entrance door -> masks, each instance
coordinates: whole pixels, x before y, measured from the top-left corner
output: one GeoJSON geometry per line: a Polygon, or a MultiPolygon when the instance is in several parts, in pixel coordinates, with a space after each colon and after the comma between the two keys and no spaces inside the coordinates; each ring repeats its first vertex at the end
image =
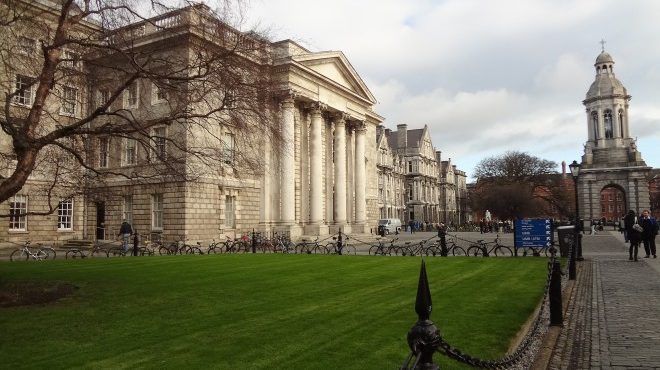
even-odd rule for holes
{"type": "Polygon", "coordinates": [[[105,202],[97,202],[96,205],[96,240],[105,240],[105,202]]]}

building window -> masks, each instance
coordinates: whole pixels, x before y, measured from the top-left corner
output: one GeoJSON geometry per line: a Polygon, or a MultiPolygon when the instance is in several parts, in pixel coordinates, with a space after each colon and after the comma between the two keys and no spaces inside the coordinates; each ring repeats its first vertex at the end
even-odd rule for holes
{"type": "Polygon", "coordinates": [[[222,138],[223,152],[223,159],[224,163],[229,164],[234,164],[235,154],[235,135],[230,133],[225,133],[222,138]]]}
{"type": "Polygon", "coordinates": [[[62,102],[61,109],[60,113],[64,115],[75,116],[76,112],[77,98],[77,89],[72,87],[64,86],[62,90],[62,102]]]}
{"type": "Polygon", "coordinates": [[[14,98],[14,103],[22,105],[29,106],[33,104],[34,94],[34,86],[36,79],[20,75],[16,75],[16,90],[14,98]]]}
{"type": "Polygon", "coordinates": [[[126,138],[125,140],[124,163],[126,165],[132,165],[136,164],[136,148],[137,150],[136,140],[131,138],[126,138]]]}
{"type": "Polygon", "coordinates": [[[137,82],[133,82],[132,84],[127,87],[124,93],[124,107],[127,108],[136,108],[138,105],[138,100],[139,90],[137,82]]]}
{"type": "Polygon", "coordinates": [[[71,199],[60,200],[58,207],[58,230],[73,230],[72,224],[73,218],[73,200],[71,199]]]}
{"type": "Polygon", "coordinates": [[[34,54],[35,50],[36,41],[33,39],[27,37],[21,36],[18,39],[18,52],[21,54],[31,56],[34,54]]]}
{"type": "Polygon", "coordinates": [[[133,210],[133,196],[131,195],[125,195],[123,201],[123,209],[122,213],[123,219],[130,223],[131,225],[133,222],[132,216],[133,210]]]}
{"type": "Polygon", "coordinates": [[[594,112],[591,113],[592,119],[592,123],[594,135],[594,138],[597,139],[599,138],[598,125],[598,113],[594,111],[594,112]]]}
{"type": "Polygon", "coordinates": [[[411,173],[412,173],[413,168],[412,163],[412,161],[408,161],[408,172],[411,173]]]}
{"type": "Polygon", "coordinates": [[[152,105],[154,105],[166,101],[167,97],[167,93],[165,89],[155,83],[152,83],[151,96],[151,101],[152,105]]]}
{"type": "Polygon", "coordinates": [[[108,166],[109,152],[109,138],[105,137],[101,137],[103,138],[99,138],[99,167],[102,168],[107,168],[108,166]]]}
{"type": "Polygon", "coordinates": [[[618,201],[622,201],[622,197],[621,193],[617,193],[616,196],[616,200],[618,201]]]}
{"type": "Polygon", "coordinates": [[[110,97],[110,91],[107,89],[102,89],[98,91],[98,101],[99,105],[103,105],[107,103],[109,101],[110,97]]]}
{"type": "Polygon", "coordinates": [[[604,114],[604,120],[605,136],[608,140],[609,139],[613,138],[613,129],[612,118],[612,114],[610,110],[606,110],[604,114]]]}
{"type": "Polygon", "coordinates": [[[619,110],[618,115],[618,120],[620,131],[620,137],[624,138],[624,125],[623,120],[624,122],[623,110],[619,110]]]}
{"type": "Polygon", "coordinates": [[[64,49],[62,52],[61,60],[62,64],[65,68],[74,69],[78,70],[81,66],[80,59],[80,55],[70,50],[64,49]]]}
{"type": "Polygon", "coordinates": [[[10,219],[9,226],[9,230],[14,231],[26,231],[27,221],[27,195],[15,195],[9,204],[10,209],[9,211],[10,219]]]}
{"type": "Polygon", "coordinates": [[[235,226],[235,205],[236,197],[234,196],[227,195],[225,198],[225,226],[229,227],[230,228],[234,228],[235,226]]]}
{"type": "Polygon", "coordinates": [[[163,194],[152,194],[152,229],[157,230],[163,230],[163,194]]]}
{"type": "Polygon", "coordinates": [[[166,142],[167,134],[167,127],[157,127],[153,129],[153,135],[150,137],[153,142],[153,148],[154,156],[162,160],[165,160],[167,152],[166,142]]]}

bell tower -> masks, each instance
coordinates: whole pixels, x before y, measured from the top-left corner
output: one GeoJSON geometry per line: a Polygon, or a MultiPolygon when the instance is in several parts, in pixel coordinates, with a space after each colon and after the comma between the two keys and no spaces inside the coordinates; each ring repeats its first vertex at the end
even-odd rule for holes
{"type": "Polygon", "coordinates": [[[611,207],[601,201],[607,201],[612,194],[622,198],[623,203],[618,203],[615,207],[623,208],[623,212],[631,209],[637,212],[649,208],[650,204],[646,175],[650,169],[644,161],[631,132],[628,112],[631,96],[623,85],[616,77],[614,71],[614,60],[610,54],[604,50],[605,41],[601,41],[602,49],[595,61],[595,79],[587,91],[586,98],[582,102],[586,109],[587,136],[582,157],[582,165],[578,182],[578,196],[580,203],[580,217],[585,220],[599,219],[612,212],[611,207]]]}

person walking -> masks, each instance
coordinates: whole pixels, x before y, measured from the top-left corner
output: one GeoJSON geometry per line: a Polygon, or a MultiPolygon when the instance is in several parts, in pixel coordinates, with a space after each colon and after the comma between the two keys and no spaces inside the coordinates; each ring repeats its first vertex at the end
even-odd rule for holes
{"type": "Polygon", "coordinates": [[[630,242],[629,251],[629,260],[637,261],[639,243],[640,243],[642,237],[640,232],[633,227],[633,226],[638,224],[638,220],[633,210],[629,210],[629,211],[624,218],[624,227],[628,236],[629,244],[630,242]]]}
{"type": "Polygon", "coordinates": [[[117,235],[122,237],[122,247],[125,253],[128,251],[128,245],[129,239],[133,231],[132,227],[125,218],[120,227],[119,234],[117,235]]]}
{"type": "Polygon", "coordinates": [[[638,223],[643,227],[642,236],[642,240],[644,248],[646,254],[644,258],[648,258],[653,254],[653,258],[657,258],[656,252],[656,248],[655,239],[658,233],[658,224],[655,218],[651,216],[649,210],[643,210],[641,218],[638,223]]]}

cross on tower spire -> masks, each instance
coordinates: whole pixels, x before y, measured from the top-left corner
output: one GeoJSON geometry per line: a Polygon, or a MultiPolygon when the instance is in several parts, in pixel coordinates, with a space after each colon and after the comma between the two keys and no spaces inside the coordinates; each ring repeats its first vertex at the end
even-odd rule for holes
{"type": "Polygon", "coordinates": [[[601,44],[601,48],[602,50],[600,51],[604,52],[604,46],[606,42],[604,39],[600,39],[602,40],[599,42],[601,44]]]}

